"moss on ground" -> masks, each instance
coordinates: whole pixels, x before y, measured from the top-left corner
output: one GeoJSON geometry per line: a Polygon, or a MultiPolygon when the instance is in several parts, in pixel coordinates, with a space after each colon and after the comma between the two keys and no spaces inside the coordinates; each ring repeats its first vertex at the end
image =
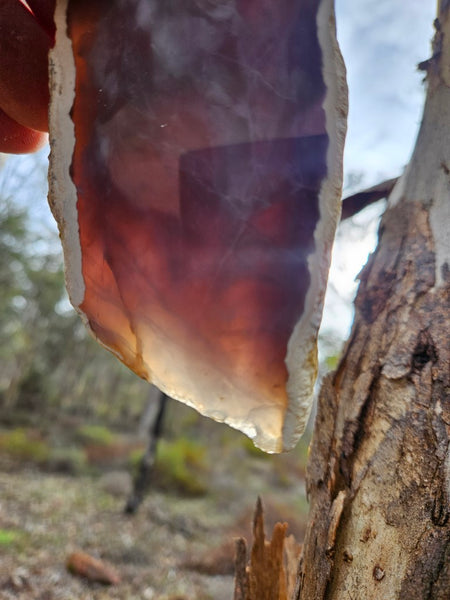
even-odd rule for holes
{"type": "MultiPolygon", "coordinates": [[[[207,450],[205,445],[186,438],[181,438],[173,441],[160,440],[158,444],[153,479],[153,484],[159,489],[187,496],[199,496],[208,493],[207,477],[210,467],[207,457],[207,450]]],[[[128,457],[132,470],[135,474],[143,454],[143,450],[133,450],[128,457]]]]}
{"type": "Polygon", "coordinates": [[[110,445],[114,443],[116,439],[116,435],[107,427],[102,425],[85,424],[77,428],[76,432],[76,436],[82,443],[86,443],[104,445],[110,445]]]}
{"type": "Polygon", "coordinates": [[[50,452],[50,448],[37,431],[32,429],[14,428],[14,429],[0,433],[0,453],[6,454],[13,459],[25,462],[31,461],[37,463],[43,463],[48,459],[50,452]]]}

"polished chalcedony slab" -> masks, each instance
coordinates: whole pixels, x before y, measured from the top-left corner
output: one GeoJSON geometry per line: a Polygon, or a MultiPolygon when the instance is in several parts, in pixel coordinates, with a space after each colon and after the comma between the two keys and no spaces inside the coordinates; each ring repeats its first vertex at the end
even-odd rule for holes
{"type": "Polygon", "coordinates": [[[63,237],[69,294],[95,336],[135,372],[205,414],[241,429],[267,451],[278,451],[293,446],[308,417],[316,369],[316,342],[334,231],[339,215],[341,161],[346,103],[343,70],[335,43],[331,0],[110,0],[63,1],[57,4],[57,42],[51,61],[52,82],[51,133],[52,146],[51,201],[63,237]]]}

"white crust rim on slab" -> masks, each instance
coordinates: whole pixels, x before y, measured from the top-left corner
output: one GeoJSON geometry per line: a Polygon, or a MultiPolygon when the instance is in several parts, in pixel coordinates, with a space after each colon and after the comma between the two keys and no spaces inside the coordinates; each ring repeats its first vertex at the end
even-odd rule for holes
{"type": "Polygon", "coordinates": [[[321,0],[317,16],[318,37],[322,53],[322,71],[326,87],[326,94],[323,106],[326,114],[326,130],[329,140],[327,155],[327,177],[322,183],[319,198],[320,218],[314,233],[315,253],[310,256],[308,262],[311,279],[305,303],[305,309],[289,340],[286,362],[289,375],[287,389],[289,402],[284,421],[282,440],[282,452],[293,448],[304,431],[312,408],[315,381],[317,376],[317,340],[321,319],[335,233],[340,218],[343,174],[343,154],[347,123],[348,101],[345,66],[337,41],[334,8],[334,0],[321,0]]]}
{"type": "Polygon", "coordinates": [[[59,229],[64,255],[66,285],[71,303],[79,312],[79,305],[84,301],[85,286],[82,274],[82,255],[79,236],[77,208],[77,191],[70,175],[70,170],[75,144],[74,124],[70,116],[75,94],[75,65],[71,42],[67,35],[66,24],[66,16],[68,0],[57,0],[54,17],[56,27],[55,44],[49,54],[49,75],[50,97],[49,118],[50,144],[51,150],[49,158],[49,203],[59,229]]]}

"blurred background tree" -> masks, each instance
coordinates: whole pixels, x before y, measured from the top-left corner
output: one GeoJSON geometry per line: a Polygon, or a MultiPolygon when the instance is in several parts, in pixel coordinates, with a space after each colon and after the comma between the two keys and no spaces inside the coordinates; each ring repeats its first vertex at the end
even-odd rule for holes
{"type": "MultiPolygon", "coordinates": [[[[0,412],[2,422],[31,423],[43,422],[61,414],[98,418],[108,422],[136,423],[149,388],[94,342],[69,304],[65,290],[62,257],[56,231],[42,222],[35,222],[29,202],[19,203],[3,193],[0,202],[0,412]]],[[[26,181],[20,182],[20,174],[16,174],[19,193],[28,185],[26,181]]],[[[1,168],[9,169],[6,160],[1,168]]]]}

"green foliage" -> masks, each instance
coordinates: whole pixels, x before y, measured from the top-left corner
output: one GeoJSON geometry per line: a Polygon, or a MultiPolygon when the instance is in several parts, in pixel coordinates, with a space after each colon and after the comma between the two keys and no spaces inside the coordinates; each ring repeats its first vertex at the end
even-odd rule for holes
{"type": "Polygon", "coordinates": [[[339,362],[340,356],[340,354],[333,354],[331,355],[326,357],[325,362],[326,366],[329,371],[334,371],[337,367],[339,362]]]}
{"type": "MultiPolygon", "coordinates": [[[[158,442],[155,470],[154,482],[158,487],[167,491],[189,496],[199,496],[208,493],[205,479],[208,469],[208,464],[206,458],[206,448],[202,445],[186,438],[181,438],[170,442],[163,439],[158,442]]],[[[135,473],[143,455],[143,450],[133,450],[129,456],[129,463],[135,473]]]]}
{"type": "MultiPolygon", "coordinates": [[[[170,442],[163,439],[158,442],[155,470],[155,483],[162,489],[188,496],[198,496],[207,493],[206,477],[208,470],[208,463],[206,457],[206,447],[185,437],[170,442]]],[[[136,468],[142,456],[142,451],[133,451],[130,455],[130,463],[136,468]]]]}
{"type": "Polygon", "coordinates": [[[19,530],[11,529],[0,529],[0,548],[10,548],[18,543],[23,537],[23,532],[19,530]]]}
{"type": "Polygon", "coordinates": [[[252,457],[263,459],[270,459],[271,455],[261,450],[254,445],[251,439],[246,436],[242,436],[242,444],[247,454],[252,457]]]}
{"type": "Polygon", "coordinates": [[[37,463],[44,463],[49,456],[50,450],[46,442],[39,438],[34,431],[30,431],[21,428],[17,428],[10,431],[0,434],[0,451],[15,459],[22,461],[31,461],[37,463]]]}
{"type": "Polygon", "coordinates": [[[115,441],[115,437],[114,433],[109,430],[106,426],[98,425],[93,425],[87,424],[78,428],[76,432],[77,437],[83,442],[101,445],[111,445],[115,441]]]}

